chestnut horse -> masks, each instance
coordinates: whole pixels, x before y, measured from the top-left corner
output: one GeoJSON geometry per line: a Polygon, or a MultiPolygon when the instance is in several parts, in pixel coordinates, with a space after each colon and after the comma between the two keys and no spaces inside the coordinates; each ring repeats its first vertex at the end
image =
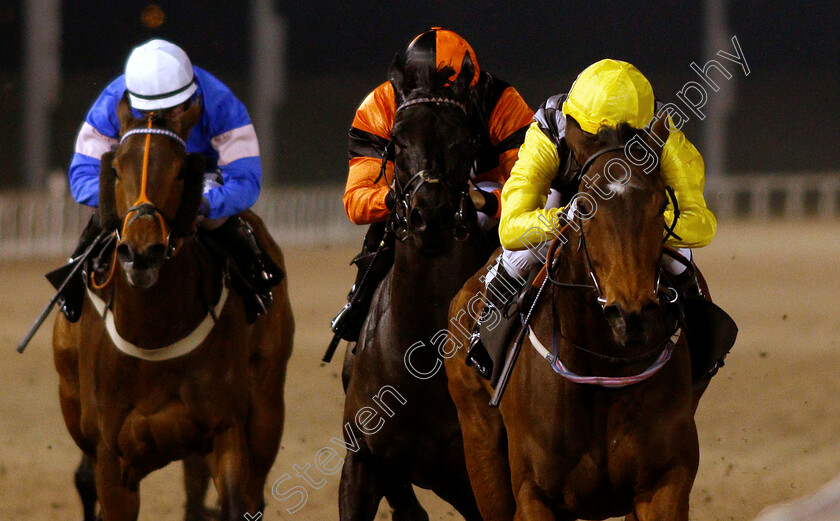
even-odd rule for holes
{"type": "MultiPolygon", "coordinates": [[[[103,521],[136,521],[140,509],[139,483],[147,474],[175,460],[184,459],[188,520],[204,519],[204,494],[211,476],[218,492],[223,521],[241,520],[245,514],[254,515],[264,507],[263,487],[279,448],[284,418],[284,385],[287,362],[291,354],[294,325],[285,280],[275,288],[273,306],[250,326],[247,322],[241,295],[229,290],[227,270],[194,235],[201,194],[204,163],[200,154],[186,154],[184,142],[200,116],[200,103],[171,118],[153,114],[146,119],[135,119],[125,97],[118,107],[121,140],[117,150],[103,155],[100,179],[100,220],[105,230],[114,230],[117,246],[110,276],[89,275],[89,287],[79,322],[71,323],[59,312],[54,328],[53,344],[62,412],[69,432],[93,468],[96,490],[83,491],[87,517],[98,495],[103,521]]],[[[283,256],[258,217],[248,211],[241,216],[253,227],[261,244],[277,265],[283,267],[283,256]]]]}
{"type": "Polygon", "coordinates": [[[468,195],[470,170],[475,156],[474,137],[469,117],[469,84],[475,70],[467,54],[460,73],[450,88],[442,87],[452,70],[443,71],[432,78],[405,78],[404,65],[398,58],[391,67],[390,78],[395,88],[397,104],[392,136],[395,153],[395,192],[397,203],[390,222],[397,234],[394,265],[377,290],[355,350],[347,350],[343,372],[346,395],[344,412],[347,455],[341,476],[339,505],[341,521],[373,521],[383,495],[394,509],[393,519],[403,521],[428,521],[428,516],[415,497],[412,484],[431,490],[451,504],[469,521],[481,520],[470,486],[456,411],[447,390],[445,375],[435,345],[442,330],[445,334],[448,304],[464,282],[485,261],[491,250],[477,232],[475,210],[468,195]]]}
{"type": "MultiPolygon", "coordinates": [[[[625,160],[630,174],[619,187],[604,174],[610,160],[624,158],[624,145],[634,136],[646,135],[626,125],[604,129],[596,136],[585,134],[572,119],[567,124],[567,142],[590,182],[582,183],[577,199],[577,218],[571,219],[547,268],[548,279],[533,311],[530,329],[499,409],[489,408],[490,386],[464,365],[465,351],[446,361],[449,388],[459,412],[471,480],[484,521],[533,521],[595,519],[622,516],[628,521],[687,521],[690,493],[698,466],[699,452],[694,410],[703,388],[693,392],[690,356],[677,307],[667,303],[666,291],[660,291],[659,264],[663,249],[663,211],[667,202],[666,189],[658,169],[647,173],[625,160]],[[608,200],[596,195],[603,194],[615,191],[608,200]]],[[[481,269],[464,287],[450,306],[450,317],[462,316],[471,298],[485,289],[478,277],[487,271],[481,269]]],[[[669,133],[661,121],[651,131],[664,143],[669,133]]],[[[450,334],[464,346],[469,341],[459,327],[450,327],[450,334]]],[[[650,136],[644,141],[659,156],[661,148],[650,136]]],[[[464,321],[465,331],[474,325],[464,321]]]]}

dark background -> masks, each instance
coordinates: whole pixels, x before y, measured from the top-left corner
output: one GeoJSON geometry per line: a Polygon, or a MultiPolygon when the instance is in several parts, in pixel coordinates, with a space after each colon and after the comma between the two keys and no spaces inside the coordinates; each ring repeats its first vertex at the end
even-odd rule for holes
{"type": "MultiPolygon", "coordinates": [[[[481,67],[514,84],[533,108],[554,93],[566,91],[580,69],[605,56],[632,61],[651,81],[658,97],[671,102],[685,82],[698,79],[688,66],[693,61],[701,65],[714,56],[703,50],[703,3],[684,0],[654,3],[624,0],[576,2],[462,0],[456,3],[439,0],[418,2],[318,0],[276,3],[288,23],[287,96],[277,115],[281,133],[277,143],[261,143],[261,147],[276,147],[279,155],[279,171],[263,173],[268,183],[342,183],[346,176],[346,134],[355,109],[366,93],[384,80],[391,58],[419,33],[436,24],[453,29],[466,38],[475,50],[481,67]]],[[[724,61],[736,81],[725,169],[726,173],[836,170],[840,157],[840,101],[840,2],[794,2],[747,0],[730,3],[727,12],[731,36],[736,34],[752,73],[747,78],[736,64],[724,61]]],[[[99,91],[121,71],[132,47],[152,37],[164,37],[184,47],[194,63],[222,78],[248,105],[249,35],[250,3],[230,1],[156,1],[167,17],[156,31],[143,26],[140,13],[151,1],[88,1],[63,3],[62,92],[54,117],[54,167],[66,168],[72,153],[76,131],[99,91]]],[[[0,181],[5,187],[22,183],[19,158],[21,109],[22,1],[0,0],[0,181]]],[[[703,153],[701,133],[703,123],[694,119],[685,129],[703,153]]]]}

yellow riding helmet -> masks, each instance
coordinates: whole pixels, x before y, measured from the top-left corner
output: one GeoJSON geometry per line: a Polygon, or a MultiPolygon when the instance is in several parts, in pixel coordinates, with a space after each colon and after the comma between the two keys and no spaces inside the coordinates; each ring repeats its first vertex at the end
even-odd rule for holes
{"type": "Polygon", "coordinates": [[[654,116],[654,96],[652,87],[643,74],[632,64],[620,60],[604,59],[589,66],[580,73],[572,86],[568,96],[562,107],[563,114],[574,118],[585,132],[595,134],[601,126],[615,127],[623,121],[638,129],[647,125],[654,116]]]}

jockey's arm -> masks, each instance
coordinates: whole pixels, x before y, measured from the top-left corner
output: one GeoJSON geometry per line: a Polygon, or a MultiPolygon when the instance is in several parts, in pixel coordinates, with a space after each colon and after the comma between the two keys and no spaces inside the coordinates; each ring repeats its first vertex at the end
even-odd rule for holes
{"type": "MultiPolygon", "coordinates": [[[[717,225],[715,216],[707,206],[703,194],[705,180],[704,175],[705,168],[703,158],[695,147],[685,136],[682,131],[677,130],[670,133],[663,150],[661,160],[661,175],[664,183],[674,189],[680,212],[674,231],[681,239],[669,237],[665,244],[673,247],[696,248],[709,244],[715,234],[717,225]]],[[[673,208],[670,204],[664,215],[666,224],[670,226],[674,218],[673,208]]]]}
{"type": "Polygon", "coordinates": [[[211,144],[219,155],[218,166],[224,181],[223,185],[211,188],[204,196],[207,202],[207,207],[202,209],[208,219],[221,219],[235,215],[248,209],[256,203],[261,189],[261,165],[257,137],[253,125],[249,123],[247,125],[224,132],[211,139],[211,144]]]}
{"type": "Polygon", "coordinates": [[[393,88],[389,82],[385,82],[368,95],[357,110],[349,135],[349,170],[343,200],[347,216],[355,224],[369,224],[385,220],[390,213],[386,203],[390,183],[393,178],[394,161],[387,161],[386,174],[380,177],[382,156],[389,141],[395,113],[395,101],[393,88]]]}
{"type": "Polygon", "coordinates": [[[253,125],[244,105],[226,85],[202,70],[203,108],[204,113],[202,118],[208,125],[211,145],[218,155],[217,165],[224,181],[224,185],[214,187],[204,194],[207,205],[202,210],[208,219],[220,219],[232,216],[248,209],[256,203],[261,187],[262,174],[258,139],[253,125]]]}
{"type": "Polygon", "coordinates": [[[521,250],[530,245],[537,246],[546,238],[550,239],[555,232],[552,226],[561,208],[544,209],[551,184],[559,168],[559,158],[556,147],[535,122],[531,124],[527,131],[524,142],[520,148],[518,158],[502,191],[502,209],[499,230],[500,241],[504,248],[510,250],[521,250]]]}
{"type": "Polygon", "coordinates": [[[68,176],[71,193],[78,203],[94,207],[98,206],[99,188],[100,159],[103,154],[116,148],[118,144],[119,126],[116,113],[116,107],[124,90],[124,80],[121,76],[106,87],[91,107],[77,135],[74,152],[68,172],[68,176]]]}
{"type": "MultiPolygon", "coordinates": [[[[533,119],[534,113],[513,86],[505,89],[491,112],[488,124],[488,132],[490,141],[498,154],[498,166],[489,171],[480,173],[475,179],[476,183],[490,181],[503,187],[510,176],[513,167],[518,157],[520,148],[524,140],[526,132],[533,119]]],[[[501,214],[501,200],[502,188],[491,191],[496,199],[495,204],[487,203],[490,208],[496,208],[494,217],[499,218],[501,214]]]]}
{"type": "Polygon", "coordinates": [[[103,154],[111,150],[112,146],[116,146],[118,141],[103,134],[85,121],[77,137],[74,153],[68,172],[68,176],[71,193],[78,203],[97,208],[99,193],[100,158],[103,154]]]}

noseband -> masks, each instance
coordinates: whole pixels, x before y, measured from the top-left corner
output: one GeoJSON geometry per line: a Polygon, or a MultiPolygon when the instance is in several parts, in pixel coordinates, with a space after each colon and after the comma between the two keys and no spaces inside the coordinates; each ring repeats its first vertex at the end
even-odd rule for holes
{"type": "Polygon", "coordinates": [[[167,258],[175,251],[171,243],[172,225],[172,220],[166,216],[149,200],[147,193],[149,162],[151,139],[153,134],[166,136],[176,141],[186,150],[186,142],[175,133],[169,130],[152,127],[153,111],[149,116],[146,128],[136,128],[125,133],[120,140],[120,146],[130,136],[140,134],[146,135],[144,150],[140,193],[137,199],[124,215],[122,227],[116,231],[117,239],[121,242],[126,230],[135,220],[148,215],[154,217],[160,225],[162,238],[166,251],[167,258]]]}
{"type": "MultiPolygon", "coordinates": [[[[411,228],[411,217],[412,201],[422,185],[426,183],[435,184],[442,183],[442,174],[423,169],[413,174],[403,187],[394,173],[394,185],[395,207],[392,213],[392,228],[400,240],[405,240],[409,235],[411,228]]],[[[449,105],[457,107],[466,115],[468,114],[466,105],[458,101],[444,97],[420,97],[404,102],[396,108],[395,114],[404,109],[415,105],[424,104],[449,105]]],[[[460,199],[459,208],[455,215],[455,239],[460,240],[465,240],[469,234],[467,223],[466,208],[468,189],[460,192],[460,199]]],[[[383,156],[381,175],[383,175],[388,156],[390,141],[383,156]]],[[[449,188],[443,183],[444,189],[451,195],[449,188]]]]}

